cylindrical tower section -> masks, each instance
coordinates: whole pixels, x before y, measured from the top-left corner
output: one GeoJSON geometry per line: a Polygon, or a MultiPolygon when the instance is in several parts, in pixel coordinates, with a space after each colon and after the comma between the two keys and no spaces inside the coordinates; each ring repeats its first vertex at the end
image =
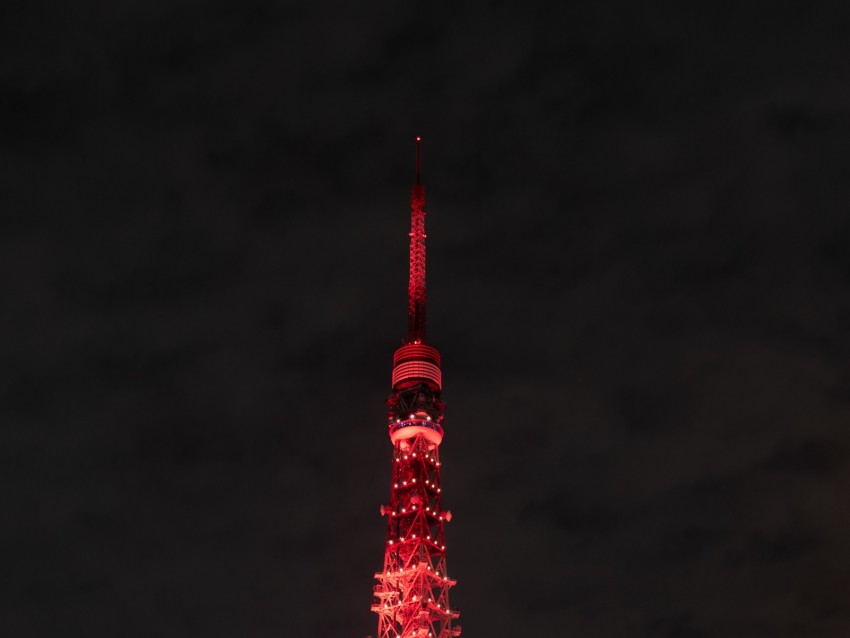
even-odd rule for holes
{"type": "Polygon", "coordinates": [[[442,383],[440,364],[440,355],[436,348],[423,344],[406,344],[396,350],[393,359],[392,386],[393,394],[388,401],[390,407],[389,418],[389,433],[393,444],[420,434],[437,446],[442,442],[443,434],[442,422],[444,405],[439,399],[442,383]]]}
{"type": "Polygon", "coordinates": [[[405,387],[418,383],[425,383],[430,386],[432,390],[437,391],[441,390],[440,354],[434,347],[423,344],[408,344],[402,346],[395,351],[393,359],[392,384],[393,391],[397,391],[405,387]]]}

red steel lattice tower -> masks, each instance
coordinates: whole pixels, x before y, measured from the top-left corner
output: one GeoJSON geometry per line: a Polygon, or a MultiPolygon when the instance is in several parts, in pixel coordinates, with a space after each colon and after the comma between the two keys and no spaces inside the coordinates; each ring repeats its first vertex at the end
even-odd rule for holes
{"type": "Polygon", "coordinates": [[[460,627],[451,623],[460,615],[450,607],[448,591],[456,583],[447,575],[444,524],[451,519],[451,512],[442,509],[439,448],[443,438],[443,416],[446,405],[440,400],[441,386],[440,353],[433,347],[426,344],[425,225],[425,193],[420,181],[420,158],[421,138],[417,137],[416,182],[411,191],[410,271],[408,293],[408,337],[394,354],[391,395],[387,400],[390,438],[393,444],[392,477],[389,506],[381,506],[381,514],[388,518],[383,571],[377,573],[372,608],[378,615],[378,638],[447,638],[461,635],[460,627]]]}

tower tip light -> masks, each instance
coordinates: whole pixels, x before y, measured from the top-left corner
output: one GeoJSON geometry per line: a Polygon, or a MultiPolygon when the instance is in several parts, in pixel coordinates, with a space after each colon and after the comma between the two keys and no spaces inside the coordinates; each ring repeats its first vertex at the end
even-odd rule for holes
{"type": "Polygon", "coordinates": [[[416,185],[420,185],[421,161],[421,136],[417,136],[416,139],[416,185]]]}

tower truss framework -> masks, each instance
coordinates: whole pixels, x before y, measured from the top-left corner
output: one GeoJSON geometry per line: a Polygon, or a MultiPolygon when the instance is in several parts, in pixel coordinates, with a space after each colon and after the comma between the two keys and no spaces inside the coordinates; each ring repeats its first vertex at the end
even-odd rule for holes
{"type": "Polygon", "coordinates": [[[410,272],[408,291],[408,340],[393,354],[392,393],[387,400],[389,433],[393,446],[390,504],[381,507],[381,514],[388,519],[383,570],[377,573],[372,609],[378,616],[378,638],[447,638],[461,635],[461,627],[454,622],[460,614],[449,604],[449,591],[457,582],[447,574],[446,559],[445,525],[453,515],[442,507],[439,448],[444,435],[443,422],[445,406],[440,397],[442,386],[439,351],[426,343],[425,284],[425,189],[420,183],[420,138],[417,138],[417,179],[411,193],[410,272]]]}

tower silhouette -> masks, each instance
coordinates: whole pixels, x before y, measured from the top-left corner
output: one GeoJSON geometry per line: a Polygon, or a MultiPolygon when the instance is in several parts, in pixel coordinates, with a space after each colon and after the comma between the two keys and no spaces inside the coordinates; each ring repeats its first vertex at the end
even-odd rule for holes
{"type": "Polygon", "coordinates": [[[372,608],[378,615],[378,638],[447,638],[460,635],[461,628],[451,623],[460,615],[449,606],[449,590],[456,582],[447,575],[444,526],[451,518],[451,512],[442,509],[439,449],[444,434],[443,421],[445,406],[440,397],[442,385],[439,351],[426,343],[426,309],[425,190],[420,181],[421,165],[421,137],[416,137],[416,182],[411,190],[411,216],[407,338],[393,356],[392,393],[387,400],[389,435],[393,445],[390,504],[381,507],[381,514],[387,517],[387,530],[383,570],[377,573],[372,608]]]}

